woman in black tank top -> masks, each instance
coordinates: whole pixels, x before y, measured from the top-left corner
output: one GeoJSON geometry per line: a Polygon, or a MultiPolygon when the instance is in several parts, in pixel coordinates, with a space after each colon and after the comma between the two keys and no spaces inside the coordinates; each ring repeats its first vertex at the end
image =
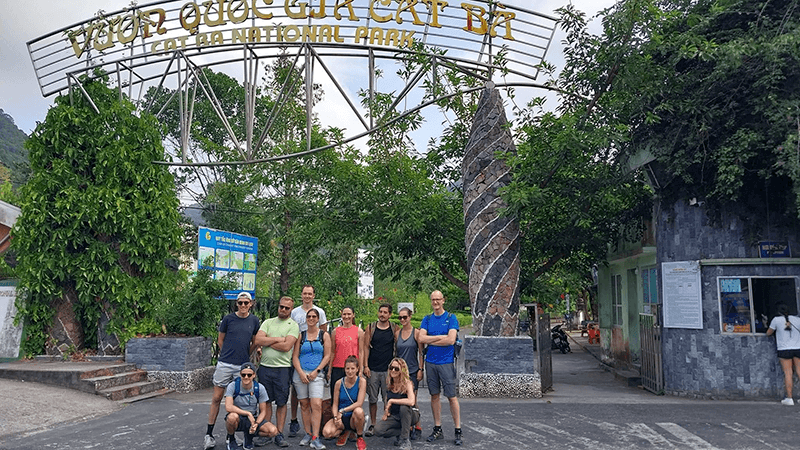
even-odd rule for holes
{"type": "Polygon", "coordinates": [[[375,435],[384,437],[397,436],[400,442],[401,449],[411,449],[411,444],[409,438],[410,427],[419,420],[418,410],[412,409],[416,401],[413,383],[409,380],[408,366],[402,358],[393,358],[388,367],[388,379],[387,400],[383,417],[375,426],[375,435]]]}

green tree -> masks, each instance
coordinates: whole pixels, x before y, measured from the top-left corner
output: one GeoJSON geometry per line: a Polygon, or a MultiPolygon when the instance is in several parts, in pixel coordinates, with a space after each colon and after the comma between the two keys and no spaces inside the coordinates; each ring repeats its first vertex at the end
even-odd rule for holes
{"type": "Polygon", "coordinates": [[[82,95],[60,96],[26,144],[30,154],[32,176],[21,192],[21,214],[13,231],[12,247],[17,253],[17,275],[27,297],[17,302],[21,317],[25,321],[28,339],[23,343],[23,354],[30,355],[46,350],[51,353],[73,346],[78,349],[96,344],[100,315],[110,316],[106,331],[116,334],[123,343],[143,326],[138,321],[150,314],[154,304],[174,292],[174,280],[164,263],[179,247],[178,203],[173,178],[166,168],[152,163],[165,157],[158,126],[154,118],[146,114],[136,116],[134,107],[128,100],[120,101],[117,92],[107,86],[107,76],[103,75],[90,80],[84,77],[81,82],[97,109],[82,95]]]}

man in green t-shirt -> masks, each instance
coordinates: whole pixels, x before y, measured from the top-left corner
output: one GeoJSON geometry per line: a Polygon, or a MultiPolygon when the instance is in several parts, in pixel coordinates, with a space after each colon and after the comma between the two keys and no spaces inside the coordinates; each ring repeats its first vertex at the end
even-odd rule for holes
{"type": "MultiPolygon", "coordinates": [[[[295,302],[289,297],[282,297],[279,302],[278,317],[264,320],[255,338],[255,344],[262,346],[262,355],[258,373],[258,381],[265,386],[270,400],[275,402],[276,410],[276,419],[275,424],[279,432],[275,439],[275,444],[281,447],[289,446],[283,435],[283,431],[287,410],[287,404],[292,374],[292,354],[295,343],[300,334],[298,324],[289,317],[295,302]]],[[[267,403],[267,417],[271,419],[271,403],[267,403]]]]}

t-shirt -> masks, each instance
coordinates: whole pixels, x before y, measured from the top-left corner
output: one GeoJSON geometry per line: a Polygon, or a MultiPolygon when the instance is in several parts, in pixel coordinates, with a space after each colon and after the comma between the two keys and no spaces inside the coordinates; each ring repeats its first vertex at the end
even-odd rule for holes
{"type": "MultiPolygon", "coordinates": [[[[445,311],[442,315],[437,316],[433,313],[425,316],[422,321],[420,328],[426,330],[429,336],[436,336],[447,335],[451,329],[459,330],[459,324],[456,316],[445,311]]],[[[442,346],[428,345],[425,361],[432,364],[447,364],[454,363],[455,352],[454,351],[454,346],[442,346]]]]}
{"type": "Polygon", "coordinates": [[[260,403],[265,403],[269,401],[269,398],[265,387],[259,383],[259,395],[257,400],[253,391],[254,386],[251,386],[250,389],[245,389],[243,385],[240,385],[240,395],[234,397],[235,389],[235,380],[226,386],[225,396],[233,398],[234,405],[244,410],[252,413],[254,417],[258,417],[259,410],[258,405],[260,403]]]}
{"type": "Polygon", "coordinates": [[[789,315],[789,320],[793,325],[790,330],[785,330],[785,325],[786,321],[784,317],[780,315],[778,315],[771,320],[769,328],[775,330],[777,349],[777,351],[795,349],[800,349],[800,317],[789,315]]]}
{"type": "MultiPolygon", "coordinates": [[[[299,337],[299,326],[290,318],[283,320],[277,317],[265,320],[262,324],[260,330],[265,332],[268,337],[283,337],[290,336],[299,337]]],[[[285,352],[278,351],[271,347],[267,346],[262,348],[262,352],[261,365],[267,367],[292,367],[292,357],[293,347],[285,352]]]]}
{"type": "MultiPolygon", "coordinates": [[[[300,332],[307,331],[308,326],[306,322],[306,317],[307,311],[303,310],[302,305],[293,309],[291,313],[291,318],[298,324],[300,332]]],[[[319,316],[319,326],[322,327],[327,321],[325,311],[321,308],[313,304],[313,308],[318,312],[319,316]]]]}
{"type": "Polygon", "coordinates": [[[239,366],[250,359],[250,345],[252,338],[259,330],[259,319],[251,313],[245,318],[240,318],[236,313],[232,313],[225,316],[219,326],[218,331],[225,334],[222,347],[218,361],[239,366]]]}

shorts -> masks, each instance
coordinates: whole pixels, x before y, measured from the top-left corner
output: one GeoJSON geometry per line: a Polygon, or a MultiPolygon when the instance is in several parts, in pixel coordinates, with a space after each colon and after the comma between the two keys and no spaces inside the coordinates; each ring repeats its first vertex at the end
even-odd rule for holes
{"type": "Polygon", "coordinates": [[[213,376],[213,385],[217,387],[226,388],[233,380],[239,376],[241,365],[235,365],[223,362],[218,362],[213,376]]]}
{"type": "Polygon", "coordinates": [[[456,397],[456,373],[454,363],[446,364],[434,364],[426,362],[427,375],[426,380],[430,395],[438,395],[443,385],[445,397],[450,398],[456,397]]]}
{"type": "Polygon", "coordinates": [[[789,349],[785,350],[778,350],[777,353],[778,358],[783,359],[787,359],[800,358],[800,349],[789,349]]]}
{"type": "Polygon", "coordinates": [[[367,380],[367,392],[370,404],[377,404],[379,393],[384,404],[387,402],[387,371],[379,372],[371,371],[370,376],[367,380]]]}
{"type": "Polygon", "coordinates": [[[291,378],[292,372],[290,367],[271,367],[259,366],[258,371],[258,380],[266,389],[269,399],[275,402],[276,407],[281,407],[287,404],[289,396],[289,390],[291,383],[291,378]]]}
{"type": "Polygon", "coordinates": [[[356,431],[352,426],[351,424],[352,412],[351,413],[342,415],[342,422],[345,431],[349,430],[352,431],[356,431]]]}
{"type": "Polygon", "coordinates": [[[410,378],[413,384],[415,393],[418,391],[420,381],[417,378],[419,371],[419,370],[411,374],[410,373],[410,378]]]}
{"type": "Polygon", "coordinates": [[[319,373],[316,379],[312,380],[307,384],[301,382],[299,375],[295,370],[293,377],[293,384],[294,390],[298,399],[314,398],[318,398],[322,399],[325,387],[325,377],[323,373],[319,373]]]}
{"type": "MultiPolygon", "coordinates": [[[[249,432],[250,426],[251,428],[251,423],[248,416],[244,415],[239,415],[239,422],[236,431],[249,432]]],[[[269,420],[265,419],[258,425],[257,429],[259,429],[269,420]]],[[[233,413],[226,413],[225,420],[227,420],[228,415],[233,413]]]]}

